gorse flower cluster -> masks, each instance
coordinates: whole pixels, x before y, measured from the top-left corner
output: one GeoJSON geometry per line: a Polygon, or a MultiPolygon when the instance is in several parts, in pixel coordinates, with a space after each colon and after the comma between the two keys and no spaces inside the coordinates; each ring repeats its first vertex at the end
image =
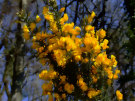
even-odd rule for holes
{"type": "MultiPolygon", "coordinates": [[[[106,35],[106,31],[102,29],[95,31],[95,27],[91,25],[91,21],[92,22],[94,17],[96,16],[94,12],[91,13],[86,19],[86,25],[82,26],[83,27],[75,26],[73,22],[69,23],[67,22],[68,20],[68,15],[63,13],[65,9],[66,8],[62,8],[57,12],[54,8],[53,10],[49,10],[49,6],[48,8],[47,6],[43,8],[43,15],[45,19],[48,23],[49,28],[44,31],[37,30],[37,28],[36,23],[40,23],[41,19],[37,14],[35,22],[30,23],[28,27],[25,24],[23,27],[23,32],[24,32],[23,36],[25,40],[29,40],[30,38],[30,33],[36,33],[33,37],[32,41],[33,43],[32,48],[36,50],[39,60],[42,65],[48,65],[49,69],[44,70],[39,74],[39,78],[43,80],[45,80],[45,82],[42,86],[43,91],[43,95],[48,95],[49,97],[49,101],[53,101],[53,97],[58,100],[66,100],[69,98],[76,100],[74,99],[80,99],[87,100],[91,99],[93,101],[100,99],[102,94],[107,88],[107,87],[111,86],[114,79],[118,79],[118,75],[120,74],[120,70],[116,69],[117,63],[116,59],[114,55],[111,55],[109,58],[106,53],[106,49],[109,48],[108,43],[109,41],[106,39],[104,39],[106,35]],[[62,15],[63,14],[62,18],[60,15],[62,15]]],[[[117,90],[118,100],[122,100],[122,94],[118,91],[117,90]]]]}

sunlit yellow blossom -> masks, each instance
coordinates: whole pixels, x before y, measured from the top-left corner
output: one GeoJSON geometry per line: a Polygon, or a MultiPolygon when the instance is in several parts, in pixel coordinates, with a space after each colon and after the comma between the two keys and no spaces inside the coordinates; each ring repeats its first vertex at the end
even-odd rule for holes
{"type": "Polygon", "coordinates": [[[78,25],[77,27],[76,25],[75,30],[80,32],[81,30],[81,29],[78,25]]]}
{"type": "Polygon", "coordinates": [[[91,68],[93,69],[91,70],[93,74],[97,74],[97,68],[96,70],[95,66],[92,65],[91,68]]]}
{"type": "Polygon", "coordinates": [[[110,47],[108,46],[107,45],[109,41],[106,39],[102,42],[104,43],[101,43],[101,45],[104,50],[110,47]]]}
{"type": "Polygon", "coordinates": [[[86,63],[90,60],[87,58],[86,57],[83,61],[85,62],[83,63],[86,63]]]}
{"type": "Polygon", "coordinates": [[[64,94],[66,93],[62,94],[62,98],[65,99],[66,98],[66,94],[64,94]]]}
{"type": "Polygon", "coordinates": [[[88,88],[86,84],[83,80],[83,78],[79,78],[78,83],[78,84],[82,90],[82,91],[86,91],[88,88]]]}
{"type": "Polygon", "coordinates": [[[85,37],[87,38],[91,37],[91,34],[89,33],[85,33],[85,37]]]}
{"type": "Polygon", "coordinates": [[[64,7],[60,9],[59,12],[61,13],[65,11],[65,7],[64,7]]]}
{"type": "Polygon", "coordinates": [[[82,59],[81,55],[76,55],[75,58],[76,61],[80,61],[82,59]]]}
{"type": "Polygon", "coordinates": [[[44,70],[39,74],[39,78],[44,80],[48,80],[53,79],[56,77],[57,73],[54,71],[50,71],[44,70]]]}
{"type": "Polygon", "coordinates": [[[94,11],[93,12],[92,10],[91,16],[93,19],[96,15],[94,11]]]}
{"type": "Polygon", "coordinates": [[[90,89],[88,92],[88,96],[91,100],[91,98],[97,96],[101,91],[100,90],[90,89]]]}
{"type": "Polygon", "coordinates": [[[54,45],[56,45],[57,39],[51,38],[52,39],[48,39],[48,43],[54,45]]]}
{"type": "Polygon", "coordinates": [[[39,32],[37,33],[36,34],[36,40],[40,40],[41,38],[41,33],[39,32]]]}
{"type": "Polygon", "coordinates": [[[39,78],[43,78],[44,74],[45,74],[49,71],[45,70],[44,70],[39,74],[39,78]]]}
{"type": "Polygon", "coordinates": [[[120,74],[120,70],[116,69],[115,72],[116,74],[120,74]]]}
{"type": "Polygon", "coordinates": [[[96,15],[94,11],[92,11],[91,15],[88,15],[88,23],[92,22],[93,19],[96,15]]]}
{"type": "Polygon", "coordinates": [[[39,58],[42,59],[40,58],[45,59],[44,57],[47,55],[47,51],[45,52],[40,53],[39,58]]]}
{"type": "Polygon", "coordinates": [[[48,83],[44,83],[42,86],[43,91],[44,93],[42,94],[46,95],[48,94],[48,92],[52,91],[52,89],[53,83],[51,81],[48,83]]]}
{"type": "MultiPolygon", "coordinates": [[[[112,55],[111,56],[111,57],[107,55],[106,50],[106,49],[110,47],[108,45],[109,41],[103,38],[105,38],[106,34],[105,30],[101,29],[100,28],[97,32],[93,25],[90,25],[90,24],[95,16],[94,12],[90,13],[92,14],[84,19],[84,21],[86,21],[81,27],[79,26],[75,26],[73,22],[71,23],[67,23],[68,19],[68,15],[66,13],[63,15],[65,8],[61,8],[58,13],[55,8],[49,6],[48,8],[47,6],[43,8],[43,15],[45,19],[44,19],[46,24],[45,25],[43,29],[40,25],[36,26],[34,21],[27,28],[26,24],[23,28],[23,32],[29,34],[29,28],[33,31],[30,35],[34,35],[32,41],[33,43],[32,48],[36,50],[39,61],[41,64],[46,66],[46,70],[42,70],[38,77],[46,82],[42,85],[43,95],[48,95],[49,99],[47,100],[51,101],[53,100],[52,95],[54,96],[57,101],[61,100],[65,101],[66,100],[71,96],[75,97],[79,95],[79,98],[85,98],[85,97],[89,100],[98,100],[100,99],[97,99],[102,97],[102,91],[104,90],[113,83],[113,80],[118,78],[119,73],[120,75],[120,70],[118,70],[116,66],[117,64],[116,57],[112,55]],[[103,86],[99,83],[101,82],[101,84],[104,80],[105,81],[103,86]],[[33,30],[36,28],[37,26],[37,30],[33,30]],[[75,91],[79,92],[81,93],[75,93],[77,92],[75,91]],[[98,95],[101,93],[100,97],[98,95]],[[49,8],[51,9],[49,12],[49,8]],[[106,88],[104,89],[102,90],[102,88],[106,88]]],[[[38,23],[41,19],[37,14],[36,19],[36,23],[38,23]]],[[[119,95],[118,100],[123,99],[118,91],[116,95],[119,95]]],[[[50,0],[50,5],[56,1],[54,0],[50,0]]],[[[26,34],[26,38],[29,39],[27,36],[26,34]]]]}
{"type": "Polygon", "coordinates": [[[66,83],[64,87],[65,91],[67,91],[67,93],[71,94],[74,90],[74,85],[72,84],[66,83]]]}
{"type": "Polygon", "coordinates": [[[33,40],[33,42],[36,41],[36,36],[33,36],[32,42],[33,40]]]}
{"type": "Polygon", "coordinates": [[[106,35],[106,31],[102,29],[97,32],[99,37],[99,38],[103,39],[106,35]]]}
{"type": "MultiPolygon", "coordinates": [[[[91,37],[87,37],[88,34],[86,34],[86,37],[84,39],[84,43],[89,50],[93,48],[99,44],[97,39],[90,36],[91,37]]],[[[90,34],[89,33],[89,35],[90,35],[90,34]]]]}
{"type": "Polygon", "coordinates": [[[107,54],[105,52],[98,54],[98,55],[95,60],[95,64],[96,66],[100,66],[101,64],[105,66],[110,66],[110,59],[107,58],[107,54]]]}
{"type": "Polygon", "coordinates": [[[24,25],[23,28],[23,32],[25,33],[29,33],[29,29],[28,29],[27,25],[24,25]]]}
{"type": "Polygon", "coordinates": [[[53,45],[49,45],[48,47],[48,51],[52,51],[53,49],[53,45]]]}
{"type": "Polygon", "coordinates": [[[112,80],[111,79],[107,79],[107,84],[110,86],[112,84],[112,80]]]}
{"type": "Polygon", "coordinates": [[[120,70],[116,69],[113,77],[114,79],[118,79],[118,75],[120,74],[120,70]]]}
{"type": "Polygon", "coordinates": [[[66,76],[64,75],[62,76],[60,76],[61,81],[62,83],[66,81],[66,76]]]}
{"type": "Polygon", "coordinates": [[[80,34],[81,29],[79,28],[81,27],[76,26],[75,29],[70,29],[70,31],[69,32],[73,34],[72,38],[73,36],[75,40],[75,36],[80,34]]]}
{"type": "Polygon", "coordinates": [[[25,40],[29,40],[30,38],[30,34],[26,32],[27,33],[23,33],[23,37],[25,40]]]}
{"type": "Polygon", "coordinates": [[[55,33],[58,32],[58,28],[57,27],[56,22],[50,22],[50,28],[54,34],[55,33]]]}
{"type": "Polygon", "coordinates": [[[94,46],[93,47],[93,53],[96,54],[100,53],[101,52],[101,48],[99,44],[98,43],[94,46]]]}
{"type": "Polygon", "coordinates": [[[58,49],[56,50],[54,50],[54,55],[59,66],[64,66],[66,63],[66,58],[65,57],[66,51],[58,49]]]}
{"type": "Polygon", "coordinates": [[[33,43],[32,48],[35,49],[40,47],[38,43],[34,42],[33,43]]]}
{"type": "Polygon", "coordinates": [[[108,72],[108,78],[111,79],[113,78],[113,74],[112,71],[108,71],[107,74],[108,72]]]}
{"type": "Polygon", "coordinates": [[[94,76],[92,76],[92,79],[94,83],[96,83],[98,79],[94,76]]]}
{"type": "Polygon", "coordinates": [[[30,26],[31,31],[32,31],[36,28],[36,24],[35,23],[31,23],[30,26]]]}
{"type": "Polygon", "coordinates": [[[67,45],[66,46],[67,51],[74,50],[75,50],[77,46],[76,45],[74,41],[75,40],[70,39],[72,38],[67,38],[66,41],[67,45]]]}
{"type": "Polygon", "coordinates": [[[89,14],[88,17],[88,23],[91,23],[93,19],[89,14]]]}
{"type": "Polygon", "coordinates": [[[46,20],[51,21],[53,22],[54,20],[54,18],[52,14],[47,14],[44,16],[46,20]]]}
{"type": "Polygon", "coordinates": [[[68,21],[68,15],[65,13],[63,17],[64,21],[64,22],[68,21]]]}
{"type": "Polygon", "coordinates": [[[117,65],[116,57],[113,55],[111,55],[111,65],[113,65],[113,67],[116,67],[117,65]]]}
{"type": "Polygon", "coordinates": [[[118,89],[116,92],[117,99],[120,101],[123,99],[123,95],[118,89]]]}
{"type": "Polygon", "coordinates": [[[74,29],[72,29],[71,33],[74,35],[79,35],[81,33],[79,32],[74,29]]]}
{"type": "Polygon", "coordinates": [[[43,40],[47,37],[48,37],[47,33],[44,33],[43,30],[40,36],[41,38],[39,39],[43,40]]]}
{"type": "Polygon", "coordinates": [[[114,79],[118,79],[118,75],[116,74],[114,74],[113,77],[114,79]]]}
{"type": "Polygon", "coordinates": [[[68,24],[69,23],[65,24],[64,25],[62,28],[62,32],[66,33],[64,34],[71,33],[72,33],[72,30],[74,26],[74,23],[70,23],[68,24]]]}
{"type": "Polygon", "coordinates": [[[44,48],[45,47],[39,47],[38,50],[39,53],[43,52],[44,48]]]}
{"type": "Polygon", "coordinates": [[[68,16],[65,12],[64,16],[60,19],[60,24],[63,25],[67,20],[68,22],[68,16]]]}
{"type": "Polygon", "coordinates": [[[62,17],[60,20],[60,24],[63,25],[64,23],[64,19],[62,17]]]}
{"type": "Polygon", "coordinates": [[[42,11],[43,15],[47,14],[49,10],[48,7],[44,6],[46,7],[43,7],[43,13],[42,11]]]}
{"type": "Polygon", "coordinates": [[[77,47],[81,47],[80,46],[82,43],[82,39],[80,38],[75,38],[74,41],[75,39],[75,43],[77,47]]]}
{"type": "Polygon", "coordinates": [[[41,21],[41,19],[39,15],[36,16],[36,21],[37,23],[41,21]]]}
{"type": "Polygon", "coordinates": [[[104,68],[104,69],[108,75],[108,78],[111,79],[113,78],[113,72],[111,68],[112,67],[107,67],[109,68],[104,68]]]}
{"type": "Polygon", "coordinates": [[[85,28],[86,31],[90,31],[94,30],[94,27],[90,25],[87,25],[85,28]]]}

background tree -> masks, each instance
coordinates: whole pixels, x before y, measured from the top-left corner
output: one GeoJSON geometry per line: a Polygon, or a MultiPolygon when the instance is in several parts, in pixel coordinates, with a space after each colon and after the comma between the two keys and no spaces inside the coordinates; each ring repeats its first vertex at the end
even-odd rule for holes
{"type": "Polygon", "coordinates": [[[21,101],[23,97],[27,96],[25,95],[29,96],[29,99],[33,99],[39,95],[35,94],[39,86],[37,86],[38,79],[34,81],[36,83],[33,83],[32,79],[35,76],[31,77],[31,75],[37,75],[35,74],[39,71],[41,66],[39,64],[34,62],[35,60],[32,58],[33,59],[28,59],[32,57],[30,54],[29,52],[31,51],[29,47],[23,42],[25,42],[22,36],[22,24],[17,22],[20,22],[21,20],[20,18],[23,13],[24,15],[24,12],[22,11],[29,10],[28,5],[34,5],[38,4],[37,2],[35,3],[34,1],[26,0],[17,0],[19,1],[14,0],[10,1],[11,0],[3,0],[5,1],[1,1],[1,20],[0,18],[1,23],[0,27],[1,33],[1,38],[0,49],[2,49],[1,52],[1,56],[3,60],[3,64],[4,64],[1,68],[2,72],[1,77],[2,77],[1,84],[1,96],[3,99],[4,101],[6,98],[6,96],[2,97],[6,92],[7,98],[8,96],[8,101],[21,101]],[[32,83],[33,84],[33,88],[30,89],[32,89],[34,88],[33,94],[30,92],[26,92],[29,91],[28,87],[32,87],[32,83]],[[25,87],[26,83],[30,85],[29,86],[25,87]],[[34,68],[34,64],[36,66],[38,67],[34,68]],[[32,70],[29,69],[33,68],[32,70]],[[32,62],[30,63],[29,63],[30,61],[32,62]],[[33,60],[34,63],[32,63],[33,60]],[[27,60],[27,64],[26,62],[27,60]]]}
{"type": "Polygon", "coordinates": [[[135,86],[134,86],[135,84],[134,79],[135,81],[135,73],[134,68],[135,70],[134,64],[135,50],[134,46],[135,40],[135,23],[134,25],[135,21],[135,16],[134,18],[135,12],[135,7],[133,6],[135,3],[133,0],[125,0],[125,4],[124,2],[125,7],[125,11],[128,15],[129,16],[125,19],[128,20],[128,26],[126,34],[129,39],[128,40],[125,44],[124,42],[122,49],[125,50],[124,58],[128,61],[124,64],[123,72],[123,76],[122,74],[119,80],[120,86],[119,88],[122,88],[123,92],[124,96],[125,95],[124,99],[125,101],[129,99],[131,101],[135,100],[135,95],[134,97],[135,91],[134,92],[135,86]]]}

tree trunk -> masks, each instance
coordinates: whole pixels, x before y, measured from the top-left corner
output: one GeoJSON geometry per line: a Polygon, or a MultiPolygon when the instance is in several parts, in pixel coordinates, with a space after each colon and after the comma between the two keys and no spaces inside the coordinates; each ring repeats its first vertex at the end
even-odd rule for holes
{"type": "MultiPolygon", "coordinates": [[[[18,32],[14,34],[17,34],[15,35],[16,41],[15,46],[16,44],[14,56],[13,71],[12,85],[11,88],[11,98],[9,98],[9,101],[22,101],[22,85],[25,78],[24,75],[24,67],[23,62],[24,52],[23,48],[24,46],[24,42],[22,36],[21,29],[21,25],[20,22],[17,26],[17,28],[18,32]]],[[[23,10],[21,9],[25,10],[27,6],[27,1],[29,0],[19,0],[19,11],[23,10]]],[[[20,20],[20,18],[17,19],[20,20]]]]}

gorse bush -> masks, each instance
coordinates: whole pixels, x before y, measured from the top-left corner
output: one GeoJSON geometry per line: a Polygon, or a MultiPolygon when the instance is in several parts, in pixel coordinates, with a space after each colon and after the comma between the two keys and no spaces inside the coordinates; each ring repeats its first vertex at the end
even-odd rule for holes
{"type": "MultiPolygon", "coordinates": [[[[25,40],[29,40],[31,36],[33,44],[31,47],[37,51],[37,55],[41,64],[49,66],[49,69],[44,70],[39,74],[39,78],[45,81],[45,82],[42,86],[43,91],[43,95],[48,95],[49,97],[48,101],[52,101],[55,97],[56,100],[78,100],[78,99],[86,101],[88,100],[93,101],[97,101],[103,99],[103,101],[107,90],[112,84],[115,79],[118,79],[118,75],[120,74],[120,70],[117,69],[117,63],[116,59],[114,55],[107,56],[106,49],[109,48],[107,39],[104,39],[106,35],[106,31],[102,29],[95,31],[95,27],[90,24],[95,16],[96,16],[94,12],[84,18],[85,23],[81,27],[75,26],[73,22],[68,23],[68,15],[63,13],[65,9],[64,7],[57,11],[56,1],[51,1],[52,7],[47,6],[43,7],[43,16],[47,22],[47,26],[45,30],[41,31],[36,24],[44,20],[37,15],[35,21],[32,22],[23,26],[23,36],[25,40]]],[[[122,100],[123,96],[118,89],[116,93],[118,100],[122,100]]]]}

